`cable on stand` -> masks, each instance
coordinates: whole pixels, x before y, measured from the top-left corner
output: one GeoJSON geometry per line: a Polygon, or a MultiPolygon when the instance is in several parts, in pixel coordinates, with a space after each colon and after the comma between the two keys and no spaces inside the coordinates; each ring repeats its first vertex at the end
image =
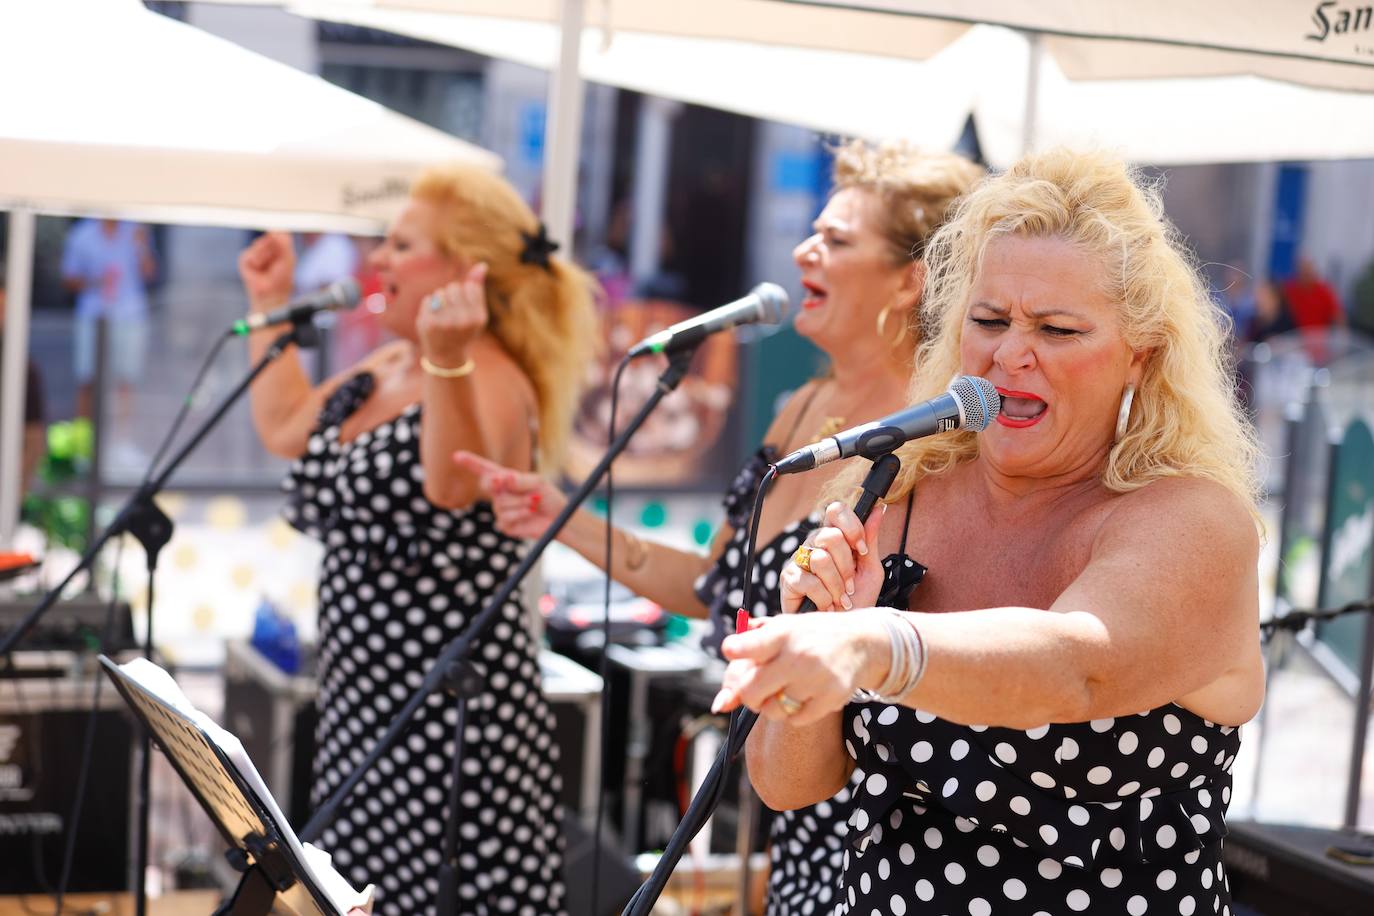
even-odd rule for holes
{"type": "MultiPolygon", "coordinates": [[[[742,707],[732,713],[726,740],[699,790],[663,852],[652,874],[631,900],[625,912],[626,916],[649,916],[690,842],[705,824],[720,801],[729,773],[758,717],[757,713],[742,707]]],[[[889,452],[874,460],[864,481],[854,511],[861,521],[866,521],[879,500],[888,492],[900,467],[900,460],[889,452]]],[[[771,468],[759,485],[746,553],[745,590],[749,590],[754,545],[762,500],[776,472],[776,468],[771,468]]],[[[803,601],[798,613],[816,610],[814,603],[808,599],[803,601]]]]}
{"type": "MultiPolygon", "coordinates": [[[[155,499],[170,477],[264,370],[292,344],[302,348],[314,346],[318,340],[314,326],[306,316],[293,321],[292,328],[278,337],[250,372],[223,400],[184,446],[155,475],[151,473],[130,497],[107,528],[92,542],[78,563],[58,585],[46,593],[37,606],[0,639],[0,657],[6,656],[48,609],[54,605],[77,575],[92,568],[96,558],[109,540],[126,533],[132,535],[144,548],[147,558],[148,586],[147,614],[143,654],[151,661],[153,656],[153,586],[159,552],[171,538],[173,523],[156,504],[155,499]]],[[[136,853],[135,916],[145,916],[147,906],[146,877],[148,853],[151,739],[145,728],[141,740],[141,766],[137,806],[139,844],[136,853]]]]}

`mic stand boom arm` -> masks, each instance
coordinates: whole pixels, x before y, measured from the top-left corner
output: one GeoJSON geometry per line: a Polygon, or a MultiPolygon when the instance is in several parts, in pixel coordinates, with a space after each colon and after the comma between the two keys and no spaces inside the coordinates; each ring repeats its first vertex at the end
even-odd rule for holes
{"type": "MultiPolygon", "coordinates": [[[[418,686],[365,757],[314,814],[299,833],[301,840],[314,841],[372,767],[399,741],[403,731],[428,696],[442,687],[471,679],[471,672],[464,670],[474,644],[496,620],[504,606],[542,554],[589,495],[659,402],[676,388],[684,376],[695,352],[693,348],[668,354],[668,363],[648,400],[607,449],[605,455],[569,499],[563,510],[529,549],[523,559],[464,632],[449,642],[437,657],[418,686]]],[[[452,906],[457,885],[455,825],[459,815],[455,803],[458,794],[453,791],[461,782],[462,732],[461,706],[450,788],[450,830],[446,830],[444,855],[440,870],[439,912],[458,912],[452,906]]],[[[459,703],[472,689],[458,689],[459,703]]]]}
{"type": "Polygon", "coordinates": [[[293,343],[302,347],[313,346],[316,341],[314,327],[308,324],[298,324],[277,338],[244,380],[226,397],[186,444],[164,466],[163,470],[140,486],[130,497],[110,524],[87,549],[77,564],[59,584],[46,593],[37,606],[0,639],[0,657],[7,655],[37,621],[60,597],[70,583],[83,571],[89,569],[105,544],[114,537],[125,532],[132,534],[149,553],[150,565],[156,567],[156,553],[170,540],[172,523],[153,501],[173,473],[265,369],[293,343]]]}

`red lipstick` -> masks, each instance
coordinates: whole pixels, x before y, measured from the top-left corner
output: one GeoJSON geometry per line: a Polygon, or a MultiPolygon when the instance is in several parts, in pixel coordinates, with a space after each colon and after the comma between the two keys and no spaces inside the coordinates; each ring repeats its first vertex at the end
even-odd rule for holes
{"type": "Polygon", "coordinates": [[[1000,411],[995,418],[997,423],[1007,428],[1028,428],[1040,422],[1048,412],[1048,405],[1042,398],[1035,394],[996,386],[996,390],[1003,399],[1012,398],[1044,402],[1046,407],[1034,416],[1025,418],[1011,417],[1000,411]]]}

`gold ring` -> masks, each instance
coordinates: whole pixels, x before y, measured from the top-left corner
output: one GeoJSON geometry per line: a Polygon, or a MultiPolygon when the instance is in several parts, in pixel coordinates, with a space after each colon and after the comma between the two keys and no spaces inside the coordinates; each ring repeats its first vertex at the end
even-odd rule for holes
{"type": "Polygon", "coordinates": [[[778,704],[786,716],[790,717],[802,709],[803,703],[792,698],[785,693],[780,691],[775,697],[778,704]]]}
{"type": "Polygon", "coordinates": [[[802,545],[793,553],[792,560],[795,565],[807,572],[811,574],[811,569],[809,564],[812,551],[811,547],[806,545],[802,545]]]}

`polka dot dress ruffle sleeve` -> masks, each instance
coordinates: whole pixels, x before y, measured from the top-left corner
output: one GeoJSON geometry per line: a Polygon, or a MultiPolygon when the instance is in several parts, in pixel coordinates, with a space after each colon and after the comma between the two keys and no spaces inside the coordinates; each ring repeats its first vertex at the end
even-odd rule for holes
{"type": "Polygon", "coordinates": [[[1174,704],[1131,716],[1021,730],[956,725],[920,711],[884,704],[854,704],[845,710],[845,747],[868,776],[856,792],[844,872],[844,913],[938,912],[979,914],[1094,913],[1229,913],[1230,900],[1220,853],[1239,731],[1208,722],[1174,704]]]}
{"type": "MultiPolygon", "coordinates": [[[[338,427],[372,392],[372,376],[363,373],[344,384],[329,400],[304,454],[289,470],[287,520],[326,543],[319,590],[319,691],[312,801],[316,805],[341,784],[414,690],[446,642],[463,633],[522,556],[523,545],[496,532],[490,507],[482,502],[460,512],[441,509],[425,500],[419,453],[419,406],[343,444],[338,427]]],[[[497,621],[478,643],[474,659],[483,673],[483,692],[469,701],[461,754],[464,781],[459,818],[459,911],[465,914],[556,914],[564,911],[557,801],[561,783],[553,717],[540,689],[537,640],[517,599],[503,605],[497,621]]],[[[370,771],[341,815],[323,831],[319,844],[333,855],[336,866],[357,886],[378,884],[376,914],[433,914],[457,721],[454,701],[442,692],[427,697],[405,737],[370,771]]]]}

